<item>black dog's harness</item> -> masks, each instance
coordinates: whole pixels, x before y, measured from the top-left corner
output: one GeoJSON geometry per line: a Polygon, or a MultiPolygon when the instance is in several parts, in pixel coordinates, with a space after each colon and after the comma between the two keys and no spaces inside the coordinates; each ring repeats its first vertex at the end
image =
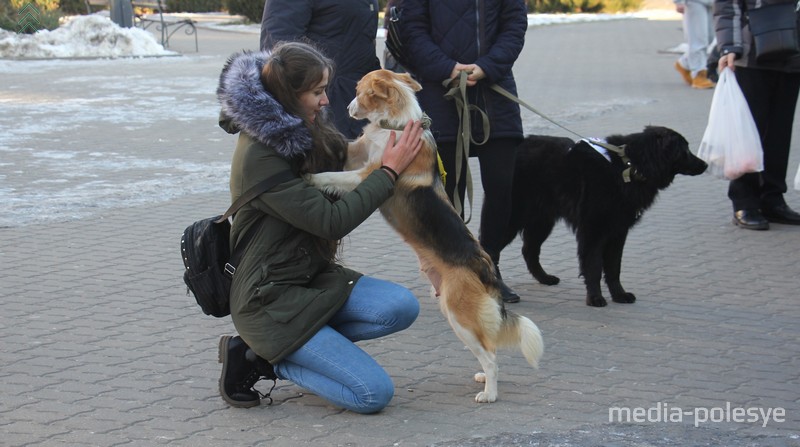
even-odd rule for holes
{"type": "Polygon", "coordinates": [[[625,153],[625,145],[617,146],[602,141],[594,140],[590,140],[558,123],[546,115],[537,110],[498,85],[494,84],[490,88],[508,99],[517,103],[555,125],[577,136],[589,144],[596,144],[602,147],[618,156],[626,167],[622,172],[623,182],[628,183],[632,180],[642,181],[646,179],[632,164],[630,159],[625,153]]]}
{"type": "Polygon", "coordinates": [[[625,145],[617,146],[595,138],[582,138],[581,140],[591,146],[610,161],[609,153],[612,153],[619,158],[626,167],[621,174],[624,182],[628,184],[631,180],[642,181],[646,179],[633,165],[630,159],[625,152],[625,145]],[[599,149],[603,149],[608,152],[604,153],[599,149]]]}

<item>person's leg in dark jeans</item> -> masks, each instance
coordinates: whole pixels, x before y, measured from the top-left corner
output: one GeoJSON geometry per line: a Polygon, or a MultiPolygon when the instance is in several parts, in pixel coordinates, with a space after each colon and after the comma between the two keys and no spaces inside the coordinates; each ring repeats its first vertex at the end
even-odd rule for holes
{"type": "MultiPolygon", "coordinates": [[[[484,191],[484,201],[482,209],[479,241],[497,266],[502,248],[502,235],[506,230],[511,214],[511,191],[516,148],[521,141],[513,139],[494,139],[481,146],[471,145],[470,154],[479,157],[482,184],[484,191]]],[[[457,190],[464,208],[471,206],[466,197],[466,170],[468,159],[462,159],[461,173],[457,186],[456,179],[455,158],[456,142],[438,142],[437,146],[446,172],[445,190],[450,201],[454,204],[454,196],[457,190]]],[[[505,302],[518,302],[520,297],[503,283],[498,267],[497,273],[500,280],[502,297],[505,302]]],[[[461,217],[469,215],[470,211],[461,209],[461,217]]]]}
{"type": "Polygon", "coordinates": [[[800,74],[792,74],[776,72],[772,74],[775,78],[771,101],[772,105],[767,118],[768,126],[766,133],[762,139],[764,150],[764,170],[762,174],[762,187],[760,201],[760,206],[766,218],[770,219],[769,213],[777,207],[786,206],[784,195],[787,191],[786,177],[791,143],[792,128],[800,83],[800,74]]]}
{"type": "Polygon", "coordinates": [[[800,224],[800,215],[788,208],[782,195],[787,191],[785,178],[787,170],[793,120],[800,83],[800,74],[788,74],[775,71],[752,69],[737,67],[735,71],[737,81],[747,101],[760,135],[764,154],[764,170],[759,173],[749,173],[730,182],[728,193],[734,209],[734,223],[744,228],[753,229],[768,229],[768,221],[795,224],[800,224]]]}
{"type": "Polygon", "coordinates": [[[513,177],[517,146],[522,142],[518,139],[507,138],[489,140],[486,144],[476,147],[475,152],[479,159],[484,198],[481,213],[481,219],[479,233],[479,241],[484,250],[489,254],[497,269],[498,278],[501,279],[502,297],[505,302],[519,302],[519,296],[503,283],[499,268],[500,253],[504,246],[504,236],[507,230],[512,210],[512,195],[513,177]]]}

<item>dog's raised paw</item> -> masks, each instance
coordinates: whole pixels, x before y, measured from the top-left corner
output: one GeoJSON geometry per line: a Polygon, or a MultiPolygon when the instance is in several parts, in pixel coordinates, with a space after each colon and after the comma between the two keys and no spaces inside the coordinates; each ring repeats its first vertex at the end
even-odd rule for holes
{"type": "Polygon", "coordinates": [[[477,382],[481,383],[485,383],[486,381],[486,377],[485,373],[481,372],[474,374],[474,380],[477,382]]]}

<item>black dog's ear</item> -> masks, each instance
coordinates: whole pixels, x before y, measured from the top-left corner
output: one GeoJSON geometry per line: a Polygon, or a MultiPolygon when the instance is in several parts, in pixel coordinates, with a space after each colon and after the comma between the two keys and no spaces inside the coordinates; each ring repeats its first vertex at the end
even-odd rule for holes
{"type": "Polygon", "coordinates": [[[679,133],[669,128],[661,126],[646,126],[644,130],[645,134],[650,134],[656,137],[660,143],[661,147],[666,148],[676,146],[684,146],[688,147],[688,141],[679,133]]]}

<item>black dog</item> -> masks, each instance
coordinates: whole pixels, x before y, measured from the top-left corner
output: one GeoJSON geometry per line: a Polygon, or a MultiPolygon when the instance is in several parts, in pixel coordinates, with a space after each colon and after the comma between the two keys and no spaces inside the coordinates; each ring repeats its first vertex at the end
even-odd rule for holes
{"type": "Polygon", "coordinates": [[[539,262],[541,246],[559,219],[563,219],[576,234],[580,267],[587,291],[586,304],[600,308],[607,303],[600,290],[602,273],[614,302],[633,303],[636,295],[625,291],[620,282],[621,259],[628,231],[636,224],[643,212],[652,205],[659,191],[668,187],[677,174],[700,175],[708,165],[690,152],[686,139],[669,128],[648,126],[643,132],[627,135],[614,135],[607,138],[607,143],[624,148],[629,164],[612,151],[605,155],[583,140],[576,143],[567,138],[529,135],[517,151],[513,190],[513,214],[507,234],[507,245],[519,232],[523,239],[522,252],[529,271],[541,284],[552,285],[559,283],[559,278],[546,273],[539,262]],[[631,177],[627,183],[622,174],[631,177]]]}

